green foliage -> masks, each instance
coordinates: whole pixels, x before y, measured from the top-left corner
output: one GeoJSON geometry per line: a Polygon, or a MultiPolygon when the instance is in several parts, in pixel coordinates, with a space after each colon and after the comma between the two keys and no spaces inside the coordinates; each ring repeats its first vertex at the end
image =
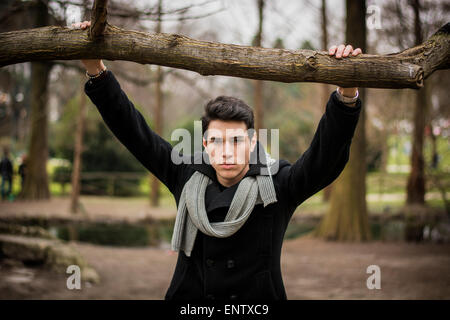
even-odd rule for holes
{"type": "Polygon", "coordinates": [[[58,166],[54,168],[54,170],[52,178],[53,181],[62,184],[69,183],[71,180],[71,173],[72,171],[70,167],[64,166],[58,166]]]}
{"type": "Polygon", "coordinates": [[[172,238],[173,230],[175,222],[175,219],[160,219],[158,222],[158,230],[159,238],[164,241],[170,243],[172,238]]]}
{"type": "MultiPolygon", "coordinates": [[[[78,241],[92,243],[101,245],[124,246],[146,246],[152,244],[148,229],[144,226],[140,226],[128,224],[107,224],[100,223],[96,224],[92,224],[83,226],[79,226],[75,228],[78,241]]],[[[58,238],[65,240],[70,240],[69,227],[61,227],[57,229],[58,231],[58,238]]]]}
{"type": "MultiPolygon", "coordinates": [[[[104,123],[99,113],[91,103],[88,103],[88,111],[85,125],[84,140],[82,159],[82,172],[141,172],[145,175],[146,170],[143,166],[118,140],[107,127],[104,123]]],[[[61,118],[50,126],[51,137],[50,142],[50,153],[52,156],[66,159],[73,161],[76,121],[78,117],[79,95],[69,101],[64,108],[64,112],[61,118]]],[[[82,180],[82,184],[81,193],[88,194],[130,196],[139,194],[139,179],[122,179],[113,181],[108,178],[100,178],[98,179],[82,180]]],[[[138,110],[140,106],[135,106],[138,110]]]]}
{"type": "Polygon", "coordinates": [[[300,49],[315,50],[315,49],[310,40],[304,40],[301,44],[300,49]]]}
{"type": "Polygon", "coordinates": [[[314,230],[316,224],[312,223],[300,223],[292,222],[290,223],[289,223],[285,233],[284,239],[294,239],[299,237],[305,235],[314,230]]]}

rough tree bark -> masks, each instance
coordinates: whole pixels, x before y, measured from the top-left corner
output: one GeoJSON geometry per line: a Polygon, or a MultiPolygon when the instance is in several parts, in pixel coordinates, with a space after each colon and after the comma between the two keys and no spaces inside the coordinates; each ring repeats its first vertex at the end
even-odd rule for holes
{"type": "Polygon", "coordinates": [[[103,36],[93,41],[89,40],[88,31],[71,29],[64,27],[48,27],[0,33],[0,67],[28,61],[90,59],[125,60],[145,64],[154,64],[194,71],[204,75],[222,75],[254,79],[284,82],[318,82],[339,85],[343,87],[404,88],[419,88],[423,86],[424,79],[437,69],[450,69],[450,23],[448,23],[421,45],[394,54],[384,55],[373,55],[365,54],[338,60],[327,53],[310,50],[296,50],[261,48],[194,40],[185,36],[174,34],[152,33],[124,30],[113,26],[107,25],[103,36]]]}

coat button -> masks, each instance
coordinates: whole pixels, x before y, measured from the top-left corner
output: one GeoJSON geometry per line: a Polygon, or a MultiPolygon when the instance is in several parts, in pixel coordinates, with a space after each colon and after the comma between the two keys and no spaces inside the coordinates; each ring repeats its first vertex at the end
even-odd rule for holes
{"type": "Polygon", "coordinates": [[[233,268],[235,265],[235,261],[231,259],[230,258],[227,262],[227,268],[233,268]]]}
{"type": "Polygon", "coordinates": [[[207,259],[206,262],[207,267],[212,267],[214,264],[214,260],[210,259],[207,259]]]}
{"type": "Polygon", "coordinates": [[[215,299],[214,295],[210,294],[209,294],[205,297],[209,300],[214,300],[215,299]]]}
{"type": "Polygon", "coordinates": [[[231,295],[230,296],[231,301],[232,300],[235,300],[239,297],[237,295],[233,294],[231,295]]]}

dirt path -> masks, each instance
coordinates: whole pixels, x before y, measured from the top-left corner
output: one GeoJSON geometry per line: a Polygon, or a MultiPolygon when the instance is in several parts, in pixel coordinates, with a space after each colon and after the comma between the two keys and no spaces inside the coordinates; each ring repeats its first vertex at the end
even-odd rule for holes
{"type": "MultiPolygon", "coordinates": [[[[288,299],[450,299],[450,245],[375,242],[362,244],[323,242],[319,240],[304,238],[285,241],[282,259],[282,267],[288,299]],[[366,267],[376,264],[381,268],[381,290],[369,290],[366,286],[366,280],[370,275],[366,273],[366,267]]],[[[101,276],[101,284],[89,286],[83,283],[82,290],[66,290],[66,277],[62,275],[57,276],[41,268],[29,268],[1,265],[0,274],[0,298],[30,299],[162,299],[169,284],[176,262],[176,255],[162,248],[118,248],[76,243],[76,247],[101,276]]]]}
{"type": "Polygon", "coordinates": [[[47,201],[20,201],[10,202],[4,201],[0,202],[0,213],[4,216],[20,216],[46,218],[91,219],[100,219],[125,220],[132,222],[147,218],[162,219],[175,217],[177,208],[169,206],[157,208],[149,206],[148,199],[144,198],[129,198],[111,197],[89,196],[81,196],[81,202],[84,212],[75,215],[70,212],[70,197],[53,197],[47,201]]]}

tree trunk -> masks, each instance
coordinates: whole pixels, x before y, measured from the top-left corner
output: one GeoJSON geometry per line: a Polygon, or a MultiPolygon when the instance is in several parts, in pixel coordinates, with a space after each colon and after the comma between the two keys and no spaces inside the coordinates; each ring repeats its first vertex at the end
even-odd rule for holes
{"type": "MultiPolygon", "coordinates": [[[[161,67],[157,65],[157,72],[156,77],[157,77],[155,94],[156,94],[155,118],[154,122],[155,126],[154,129],[157,134],[162,135],[163,127],[162,128],[163,121],[162,116],[163,104],[162,81],[163,81],[161,67]]],[[[152,174],[150,174],[151,184],[151,205],[155,207],[159,206],[160,190],[160,183],[158,179],[152,174]]],[[[158,5],[158,20],[156,28],[156,32],[161,33],[162,4],[162,0],[159,0],[158,5]]]]}
{"type": "Polygon", "coordinates": [[[75,135],[75,140],[74,155],[72,175],[72,183],[71,204],[70,209],[72,213],[77,213],[79,208],[79,200],[81,185],[80,179],[82,166],[83,139],[85,123],[86,115],[86,95],[84,92],[84,87],[85,79],[83,74],[81,81],[81,91],[78,118],[75,135]]]}
{"type": "MultiPolygon", "coordinates": [[[[365,176],[366,176],[365,145],[365,109],[363,106],[353,139],[350,151],[350,158],[345,168],[337,180],[334,182],[331,196],[329,209],[319,226],[316,233],[319,236],[327,239],[336,240],[362,241],[370,239],[370,232],[367,213],[365,176]]],[[[366,37],[365,14],[366,10],[365,1],[355,0],[347,0],[346,42],[365,51],[366,47],[366,37]]],[[[366,105],[364,90],[359,89],[362,102],[366,105]]]]}
{"type": "Polygon", "coordinates": [[[31,135],[28,150],[27,175],[22,196],[23,198],[32,200],[37,199],[50,199],[47,170],[46,167],[48,156],[48,120],[47,89],[49,75],[51,67],[48,63],[42,62],[35,62],[31,64],[31,78],[32,82],[31,97],[31,112],[30,116],[31,128],[31,135]]]}
{"type": "MultiPolygon", "coordinates": [[[[322,50],[328,50],[328,43],[327,20],[327,11],[326,0],[322,0],[321,11],[321,18],[322,40],[322,50]]],[[[332,89],[330,85],[325,84],[321,84],[321,104],[325,109],[332,89]]],[[[330,198],[333,184],[331,184],[324,188],[322,200],[325,202],[328,202],[330,198]]]]}
{"type": "MultiPolygon", "coordinates": [[[[86,95],[84,91],[84,84],[86,80],[83,73],[80,80],[81,85],[80,90],[80,101],[78,117],[76,126],[75,139],[74,152],[73,167],[71,181],[72,188],[71,199],[70,211],[73,213],[77,213],[79,210],[79,201],[81,186],[82,155],[83,149],[83,141],[84,131],[86,119],[86,95]]],[[[91,14],[91,11],[88,6],[87,0],[83,0],[84,8],[84,19],[88,19],[91,14]]]]}
{"type": "MultiPolygon", "coordinates": [[[[254,106],[253,106],[255,118],[255,129],[258,134],[260,129],[264,128],[264,121],[263,98],[263,82],[260,80],[254,80],[254,106]]],[[[258,29],[255,35],[255,37],[252,45],[256,47],[262,47],[262,32],[263,20],[264,4],[264,0],[256,0],[258,8],[258,29]]]]}
{"type": "MultiPolygon", "coordinates": [[[[423,150],[424,142],[424,132],[427,121],[427,112],[428,106],[426,88],[422,88],[418,92],[414,92],[416,96],[415,100],[414,115],[413,121],[414,125],[412,140],[411,169],[407,185],[407,204],[414,204],[425,205],[425,183],[424,160],[423,150]]],[[[420,4],[419,0],[415,0],[411,2],[415,15],[414,25],[415,41],[417,43],[421,43],[423,38],[420,17],[420,4]]]]}
{"type": "MultiPolygon", "coordinates": [[[[49,199],[50,197],[48,178],[46,165],[48,157],[48,107],[47,103],[48,97],[48,81],[51,68],[51,64],[44,62],[33,62],[31,65],[31,112],[30,116],[31,128],[31,135],[28,150],[28,154],[27,175],[22,196],[25,199],[49,199]]],[[[34,4],[35,20],[35,26],[39,27],[47,25],[49,20],[48,7],[47,1],[38,1],[34,4]]]]}
{"type": "Polygon", "coordinates": [[[424,132],[427,114],[427,103],[426,88],[422,88],[419,92],[415,92],[416,97],[415,102],[416,102],[414,112],[414,125],[412,141],[411,166],[411,170],[408,178],[407,189],[407,204],[418,204],[422,205],[425,204],[425,186],[424,157],[423,153],[424,141],[424,132]]]}
{"type": "Polygon", "coordinates": [[[433,170],[438,169],[438,163],[439,155],[437,149],[437,136],[435,135],[433,130],[434,130],[431,120],[429,118],[429,131],[430,135],[431,151],[431,157],[430,159],[431,167],[433,170]]]}

